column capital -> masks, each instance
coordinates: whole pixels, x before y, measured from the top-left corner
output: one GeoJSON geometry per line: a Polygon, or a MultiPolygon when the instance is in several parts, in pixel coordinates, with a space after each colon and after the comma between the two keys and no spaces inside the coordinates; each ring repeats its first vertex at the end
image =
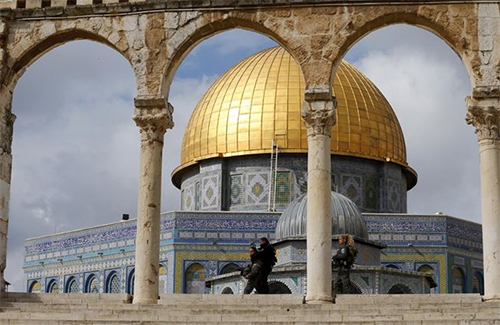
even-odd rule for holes
{"type": "Polygon", "coordinates": [[[134,99],[135,107],[135,112],[133,119],[138,127],[140,128],[141,137],[141,141],[154,142],[163,142],[163,137],[166,131],[174,126],[173,119],[173,106],[167,102],[165,98],[159,97],[137,97],[134,99]]]}
{"type": "Polygon", "coordinates": [[[491,97],[478,99],[471,97],[467,97],[466,101],[468,109],[466,116],[466,120],[467,124],[474,126],[477,136],[479,141],[484,140],[493,140],[497,141],[500,140],[500,98],[491,97]]]}
{"type": "Polygon", "coordinates": [[[323,92],[311,91],[305,93],[305,100],[303,103],[301,115],[306,125],[308,136],[323,135],[331,136],[331,129],[336,121],[335,111],[336,105],[336,98],[331,96],[330,92],[323,92]]]}

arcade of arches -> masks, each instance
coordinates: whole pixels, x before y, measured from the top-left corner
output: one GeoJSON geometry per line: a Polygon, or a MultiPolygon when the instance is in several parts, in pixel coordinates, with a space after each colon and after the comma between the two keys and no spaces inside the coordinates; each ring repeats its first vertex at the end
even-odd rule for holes
{"type": "MultiPolygon", "coordinates": [[[[350,47],[373,30],[396,23],[405,23],[425,28],[442,38],[461,58],[469,74],[473,90],[467,101],[467,123],[474,125],[478,137],[480,154],[484,253],[484,287],[486,299],[500,298],[500,208],[500,80],[498,76],[500,57],[500,2],[472,0],[465,3],[444,0],[413,1],[408,6],[397,2],[372,0],[368,6],[360,0],[353,4],[350,0],[313,3],[302,0],[284,7],[258,2],[239,7],[237,0],[229,10],[222,1],[212,1],[208,4],[187,0],[180,9],[178,1],[124,2],[90,6],[78,6],[91,3],[87,0],[77,0],[75,6],[64,0],[51,1],[59,8],[42,7],[42,0],[15,1],[0,2],[5,9],[0,10],[0,117],[0,289],[5,288],[3,275],[6,259],[6,244],[12,157],[11,150],[14,116],[11,111],[12,93],[18,80],[29,65],[52,48],[75,39],[94,40],[108,45],[120,53],[129,61],[137,80],[137,91],[133,118],[141,132],[141,152],[134,292],[134,302],[139,304],[156,303],[158,298],[161,170],[163,139],[166,130],[173,127],[173,107],[168,103],[169,87],[177,68],[192,48],[205,39],[219,32],[234,28],[244,28],[264,34],[281,44],[297,62],[304,75],[305,97],[302,116],[308,132],[307,262],[309,266],[307,277],[308,287],[306,301],[331,303],[331,271],[329,262],[331,249],[330,153],[331,127],[335,122],[335,100],[332,96],[331,85],[337,66],[350,47]],[[24,9],[13,11],[22,5],[24,9]]],[[[199,276],[195,264],[190,272],[189,288],[197,290],[199,276]]],[[[78,284],[75,279],[64,288],[66,292],[73,292],[78,284]]],[[[111,277],[108,289],[113,292],[115,283],[111,277]]]]}

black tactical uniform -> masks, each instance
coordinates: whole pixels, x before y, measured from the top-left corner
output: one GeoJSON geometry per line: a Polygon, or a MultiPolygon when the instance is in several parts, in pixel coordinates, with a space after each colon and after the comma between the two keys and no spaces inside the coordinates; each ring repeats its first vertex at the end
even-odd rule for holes
{"type": "Polygon", "coordinates": [[[275,249],[272,245],[268,244],[262,244],[259,249],[257,255],[258,260],[262,261],[262,274],[260,280],[260,289],[259,294],[269,294],[268,280],[268,276],[271,272],[273,267],[277,262],[275,249]]]}
{"type": "Polygon", "coordinates": [[[251,256],[251,260],[252,264],[250,265],[242,271],[242,275],[248,280],[247,284],[244,290],[244,294],[250,294],[255,288],[258,294],[266,293],[266,287],[262,287],[263,267],[263,263],[257,256],[257,252],[251,256]]]}
{"type": "Polygon", "coordinates": [[[334,290],[335,294],[349,294],[353,291],[351,289],[350,272],[353,261],[352,253],[348,245],[339,245],[337,252],[332,259],[334,273],[335,277],[334,286],[334,290]]]}

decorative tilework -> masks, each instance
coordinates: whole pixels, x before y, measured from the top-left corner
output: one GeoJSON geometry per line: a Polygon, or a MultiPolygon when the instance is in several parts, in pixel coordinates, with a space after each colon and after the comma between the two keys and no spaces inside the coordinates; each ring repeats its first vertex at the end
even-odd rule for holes
{"type": "Polygon", "coordinates": [[[69,281],[67,293],[78,293],[79,291],[78,285],[75,279],[73,278],[69,281]]]}
{"type": "MultiPolygon", "coordinates": [[[[173,212],[162,215],[161,226],[162,235],[161,260],[168,260],[168,280],[165,285],[167,292],[181,292],[183,288],[183,261],[199,262],[206,270],[208,275],[215,275],[220,266],[219,261],[247,261],[247,244],[264,234],[271,238],[279,213],[189,212],[173,212]],[[190,237],[180,238],[180,233],[189,233],[190,237]],[[181,243],[174,250],[173,243],[181,243]]],[[[27,281],[39,280],[45,291],[53,279],[59,279],[59,291],[66,284],[71,274],[75,275],[78,292],[83,292],[85,275],[95,271],[101,291],[106,287],[104,281],[112,271],[117,272],[120,282],[121,292],[125,292],[131,271],[134,264],[133,252],[136,220],[123,222],[56,235],[27,240],[26,251],[32,252],[25,258],[38,256],[37,260],[24,263],[27,281]],[[56,262],[60,255],[64,259],[64,263],[56,262]],[[104,257],[97,256],[98,251],[104,252],[104,257]],[[83,256],[83,262],[76,258],[79,254],[83,256]],[[45,261],[45,266],[41,267],[39,261],[45,261]]],[[[476,241],[462,237],[468,229],[482,228],[478,225],[445,216],[422,216],[365,214],[371,237],[386,240],[391,245],[404,245],[404,249],[396,250],[393,246],[386,249],[383,258],[385,263],[392,261],[403,268],[414,270],[425,263],[436,266],[436,279],[440,286],[440,291],[446,290],[446,254],[442,253],[445,248],[447,231],[453,231],[457,240],[463,241],[463,245],[477,245],[476,241]],[[417,245],[441,245],[432,251],[417,245]],[[415,244],[414,248],[406,247],[409,241],[415,244]]],[[[279,251],[279,258],[291,262],[305,260],[305,247],[297,247],[297,250],[279,251]]],[[[465,250],[451,247],[452,254],[474,258],[473,267],[482,268],[480,254],[466,249],[467,254],[461,255],[465,250]]],[[[359,260],[364,260],[365,252],[360,250],[359,260]]],[[[301,290],[305,284],[299,282],[301,290]]]]}
{"type": "Polygon", "coordinates": [[[230,201],[232,206],[235,205],[239,205],[243,204],[243,189],[242,174],[239,174],[235,175],[231,175],[230,182],[230,201]]]}
{"type": "Polygon", "coordinates": [[[199,181],[195,183],[195,187],[194,196],[195,200],[194,201],[194,209],[195,211],[199,211],[200,210],[201,192],[200,183],[199,181]]]}
{"type": "Polygon", "coordinates": [[[341,191],[340,193],[346,196],[351,200],[358,206],[362,206],[362,200],[361,177],[357,176],[347,175],[342,175],[342,180],[341,191]]]}
{"type": "Polygon", "coordinates": [[[110,277],[108,281],[108,288],[107,292],[110,293],[120,293],[121,291],[121,284],[117,274],[115,273],[113,273],[110,277]]]}
{"type": "Polygon", "coordinates": [[[401,208],[401,196],[400,183],[397,181],[389,179],[387,183],[388,183],[388,205],[389,211],[394,212],[399,212],[401,208]]]}
{"type": "Polygon", "coordinates": [[[291,194],[291,176],[289,171],[282,171],[277,173],[276,178],[276,191],[275,200],[276,204],[286,204],[290,202],[291,194]]]}
{"type": "Polygon", "coordinates": [[[247,183],[246,198],[247,204],[267,204],[268,198],[268,193],[269,181],[268,183],[269,175],[266,173],[257,173],[253,174],[247,174],[247,183]]]}
{"type": "Polygon", "coordinates": [[[98,284],[98,282],[96,278],[94,276],[90,281],[89,285],[88,286],[88,291],[86,292],[93,293],[99,293],[98,284]]]}
{"type": "Polygon", "coordinates": [[[363,181],[364,181],[364,207],[367,209],[374,210],[378,210],[378,205],[379,199],[378,195],[379,191],[379,180],[375,178],[366,177],[363,181]]]}
{"type": "Polygon", "coordinates": [[[183,210],[189,211],[193,211],[195,208],[195,199],[194,190],[193,186],[188,186],[190,187],[185,188],[183,192],[183,210]]]}
{"type": "Polygon", "coordinates": [[[204,177],[202,181],[202,204],[201,208],[205,210],[206,209],[218,209],[218,201],[220,197],[219,183],[219,179],[217,175],[208,177],[204,177]]]}

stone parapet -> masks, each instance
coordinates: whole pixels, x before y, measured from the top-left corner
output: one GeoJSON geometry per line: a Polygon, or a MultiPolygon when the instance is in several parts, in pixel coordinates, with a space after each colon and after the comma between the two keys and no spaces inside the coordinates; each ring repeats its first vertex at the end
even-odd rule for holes
{"type": "MultiPolygon", "coordinates": [[[[15,0],[11,1],[0,1],[0,16],[12,16],[18,19],[28,18],[33,19],[48,17],[69,16],[112,15],[142,12],[185,9],[208,10],[215,8],[234,9],[243,9],[271,7],[283,7],[311,5],[315,6],[322,5],[349,6],[386,4],[391,3],[405,5],[453,4],[462,1],[448,0],[395,0],[391,1],[379,0],[170,0],[166,1],[108,0],[15,0]]],[[[468,3],[497,3],[497,1],[472,0],[468,3]]]]}

